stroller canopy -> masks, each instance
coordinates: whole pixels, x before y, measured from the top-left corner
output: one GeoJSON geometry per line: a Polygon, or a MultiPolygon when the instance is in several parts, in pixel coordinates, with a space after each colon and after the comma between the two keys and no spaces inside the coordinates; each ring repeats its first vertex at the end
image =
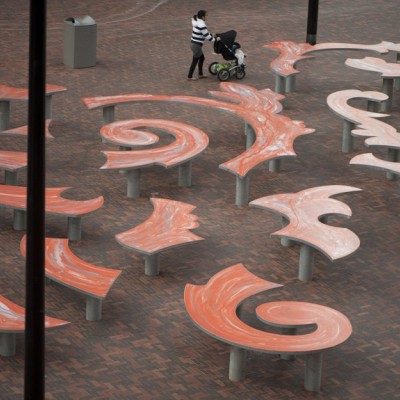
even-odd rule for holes
{"type": "Polygon", "coordinates": [[[214,41],[214,52],[222,55],[225,60],[231,60],[235,59],[235,53],[231,46],[235,46],[236,48],[240,48],[240,44],[235,41],[237,33],[235,30],[231,30],[222,33],[218,33],[215,35],[221,39],[214,41]]]}

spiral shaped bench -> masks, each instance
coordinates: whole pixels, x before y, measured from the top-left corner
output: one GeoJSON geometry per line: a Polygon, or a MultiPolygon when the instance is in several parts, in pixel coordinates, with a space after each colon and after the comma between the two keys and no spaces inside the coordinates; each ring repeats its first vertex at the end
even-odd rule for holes
{"type": "Polygon", "coordinates": [[[325,306],[303,302],[273,302],[260,305],[256,308],[257,318],[269,325],[281,328],[284,334],[274,333],[256,329],[244,323],[241,319],[242,310],[241,306],[246,299],[261,292],[282,286],[259,278],[247,270],[243,264],[236,264],[217,273],[204,285],[198,285],[186,284],[184,294],[184,301],[188,314],[197,327],[214,338],[230,345],[229,379],[233,381],[239,381],[245,378],[247,351],[258,351],[274,354],[279,354],[283,359],[287,356],[306,355],[306,360],[304,386],[307,391],[319,391],[321,384],[323,352],[339,345],[349,338],[352,332],[351,324],[347,317],[335,310],[325,306]],[[301,333],[301,329],[307,326],[312,326],[316,329],[309,333],[301,333]]]}
{"type": "MultiPolygon", "coordinates": [[[[2,296],[0,296],[0,317],[1,321],[0,328],[0,354],[4,356],[11,356],[16,354],[16,334],[20,334],[25,332],[25,309],[2,296]]],[[[70,323],[66,321],[45,316],[45,328],[47,329],[56,328],[70,323]]]]}
{"type": "Polygon", "coordinates": [[[124,247],[134,250],[145,255],[145,274],[151,276],[160,274],[160,264],[159,260],[160,252],[167,249],[192,243],[204,239],[192,233],[190,230],[198,227],[197,216],[190,213],[196,207],[187,203],[165,199],[155,198],[151,198],[150,200],[154,207],[153,213],[146,221],[132,229],[118,234],[115,237],[117,242],[124,247]]]}
{"type": "MultiPolygon", "coordinates": [[[[86,320],[93,321],[101,320],[102,316],[102,304],[112,286],[122,271],[102,267],[91,264],[77,257],[70,249],[68,243],[68,239],[50,238],[45,238],[45,275],[49,279],[74,290],[87,296],[86,305],[86,320]]],[[[20,245],[21,253],[26,257],[26,236],[24,236],[21,241],[20,245]]]]}
{"type": "Polygon", "coordinates": [[[353,254],[360,247],[360,241],[357,235],[348,229],[327,225],[327,219],[329,215],[339,215],[349,218],[352,214],[350,207],[344,203],[328,197],[342,193],[360,191],[361,189],[349,186],[336,185],[311,188],[295,193],[288,193],[266,196],[250,202],[250,206],[268,210],[274,212],[282,217],[283,228],[271,235],[281,238],[282,245],[289,246],[295,242],[300,244],[299,272],[298,278],[303,281],[311,281],[313,274],[314,250],[319,251],[333,261],[353,254]]]}
{"type": "MultiPolygon", "coordinates": [[[[49,214],[66,216],[68,221],[68,238],[71,240],[80,240],[82,232],[81,227],[81,217],[98,209],[104,204],[104,198],[101,196],[93,199],[82,201],[71,200],[61,197],[61,193],[71,188],[69,187],[62,187],[60,188],[45,188],[45,212],[49,214]]],[[[27,188],[25,187],[9,185],[0,185],[0,205],[11,207],[14,211],[13,229],[17,230],[22,230],[26,229],[27,188]]]]}

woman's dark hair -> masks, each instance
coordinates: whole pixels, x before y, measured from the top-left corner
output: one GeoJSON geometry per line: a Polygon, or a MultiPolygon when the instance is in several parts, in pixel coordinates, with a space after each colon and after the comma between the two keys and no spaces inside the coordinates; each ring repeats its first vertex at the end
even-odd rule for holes
{"type": "Polygon", "coordinates": [[[205,10],[199,10],[196,15],[195,14],[193,18],[197,20],[197,18],[200,18],[201,19],[205,17],[207,13],[205,10]]]}

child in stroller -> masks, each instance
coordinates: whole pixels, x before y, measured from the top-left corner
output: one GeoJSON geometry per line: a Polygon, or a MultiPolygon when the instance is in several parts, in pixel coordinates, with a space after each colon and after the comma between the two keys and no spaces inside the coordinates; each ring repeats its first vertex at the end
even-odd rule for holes
{"type": "Polygon", "coordinates": [[[237,32],[233,30],[216,34],[216,39],[214,42],[214,52],[221,55],[228,62],[214,62],[209,65],[209,72],[213,75],[217,75],[220,81],[227,81],[231,76],[235,76],[238,79],[243,79],[245,76],[245,66],[244,61],[245,55],[241,49],[240,51],[240,44],[235,41],[237,32]]]}

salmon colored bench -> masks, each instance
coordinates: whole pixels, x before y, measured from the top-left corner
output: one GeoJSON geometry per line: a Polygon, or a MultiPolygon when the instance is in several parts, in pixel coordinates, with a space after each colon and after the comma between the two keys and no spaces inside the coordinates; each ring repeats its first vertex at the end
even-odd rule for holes
{"type": "Polygon", "coordinates": [[[220,165],[220,168],[232,173],[236,176],[236,205],[248,205],[250,172],[258,165],[268,160],[270,172],[278,172],[280,167],[280,160],[287,157],[292,157],[296,155],[293,148],[293,142],[298,136],[313,133],[314,129],[305,128],[304,123],[300,121],[293,121],[287,117],[276,114],[283,110],[281,102],[283,96],[268,89],[258,90],[251,86],[229,82],[223,82],[219,84],[222,91],[210,91],[210,95],[223,99],[219,100],[187,96],[174,96],[143,94],[131,94],[115,96],[106,96],[81,99],[89,109],[103,108],[103,122],[109,123],[115,120],[115,105],[134,102],[167,101],[212,107],[232,113],[245,121],[246,150],[235,158],[220,165]]]}
{"type": "Polygon", "coordinates": [[[282,358],[306,355],[304,386],[307,391],[319,391],[321,384],[323,352],[339,345],[349,338],[352,332],[352,326],[347,317],[334,309],[325,306],[304,302],[283,301],[260,304],[256,309],[256,314],[259,320],[271,326],[281,328],[283,334],[270,332],[257,329],[244,323],[241,318],[243,311],[242,305],[246,299],[261,292],[279,287],[280,285],[259,278],[247,270],[243,264],[236,264],[217,273],[204,285],[197,285],[187,284],[184,293],[184,301],[188,314],[197,327],[214,338],[230,345],[229,379],[233,381],[239,381],[245,378],[247,355],[247,351],[255,351],[275,354],[279,354],[282,358]],[[313,326],[313,332],[303,333],[302,328],[313,326]]]}
{"type": "MultiPolygon", "coordinates": [[[[86,320],[93,321],[101,320],[102,316],[102,304],[113,284],[122,271],[102,267],[91,264],[77,257],[70,249],[68,243],[68,239],[50,238],[45,238],[45,273],[46,277],[60,284],[82,293],[87,296],[86,305],[86,320]]],[[[26,235],[21,241],[20,247],[22,254],[26,257],[26,235]]]]}
{"type": "MultiPolygon", "coordinates": [[[[61,193],[71,188],[69,187],[61,187],[59,188],[46,188],[45,193],[45,212],[49,214],[67,216],[68,222],[68,238],[71,240],[79,240],[81,237],[81,217],[98,209],[104,204],[104,198],[101,196],[93,199],[81,201],[72,200],[61,197],[61,193]]],[[[0,204],[14,208],[14,215],[13,228],[16,230],[22,230],[26,229],[27,187],[8,185],[0,185],[0,204]]]]}
{"type": "Polygon", "coordinates": [[[18,171],[26,167],[27,165],[27,152],[18,152],[12,151],[0,150],[0,170],[3,170],[5,175],[5,184],[10,185],[16,185],[18,178],[18,171]]]}
{"type": "Polygon", "coordinates": [[[119,121],[103,126],[101,132],[103,139],[124,148],[130,148],[142,143],[149,144],[157,142],[159,138],[150,132],[146,132],[137,128],[151,127],[163,130],[172,135],[175,140],[171,143],[166,145],[148,149],[121,151],[102,151],[107,158],[107,162],[99,169],[108,170],[121,170],[126,171],[127,183],[127,198],[138,198],[140,194],[140,182],[142,169],[150,166],[159,165],[166,168],[179,167],[178,186],[190,187],[192,182],[192,160],[205,150],[209,142],[208,136],[201,130],[190,125],[177,121],[157,119],[134,119],[136,120],[119,121]]]}
{"type": "Polygon", "coordinates": [[[299,72],[295,67],[296,63],[301,60],[309,58],[314,58],[310,54],[318,51],[333,50],[363,50],[374,51],[383,54],[391,51],[400,52],[400,44],[396,44],[384,41],[378,44],[371,45],[340,43],[321,43],[314,45],[307,43],[301,43],[290,41],[277,41],[262,47],[279,51],[280,55],[270,63],[270,67],[275,76],[275,91],[278,93],[291,92],[295,90],[295,80],[296,76],[299,72]]]}
{"type": "Polygon", "coordinates": [[[298,278],[303,281],[311,281],[313,274],[314,250],[319,251],[332,261],[351,255],[360,247],[360,241],[358,236],[348,229],[340,227],[327,225],[327,219],[329,215],[338,215],[349,218],[352,214],[350,207],[344,203],[329,197],[342,193],[360,191],[361,189],[349,186],[337,185],[310,188],[296,193],[288,193],[266,196],[250,202],[250,206],[269,210],[283,217],[283,228],[271,235],[280,237],[282,245],[289,246],[296,242],[300,244],[299,274],[298,278]]]}
{"type": "MultiPolygon", "coordinates": [[[[21,137],[25,137],[25,139],[28,135],[28,125],[27,125],[19,127],[10,129],[9,129],[2,131],[0,131],[0,136],[21,137]]],[[[51,125],[52,121],[51,119],[46,119],[45,122],[45,135],[46,139],[50,140],[54,140],[54,136],[50,133],[49,129],[51,125]]]]}
{"type": "MultiPolygon", "coordinates": [[[[24,88],[18,88],[10,86],[0,84],[0,132],[9,128],[10,112],[10,105],[11,101],[28,101],[28,96],[29,90],[24,88]]],[[[66,91],[65,87],[54,85],[46,85],[45,90],[45,108],[46,106],[45,114],[47,119],[51,119],[52,115],[52,96],[55,94],[66,91]]]]}
{"type": "Polygon", "coordinates": [[[205,240],[189,231],[198,227],[197,217],[190,212],[197,207],[187,203],[167,199],[151,198],[150,200],[154,207],[153,214],[146,221],[132,229],[118,234],[115,237],[117,242],[124,247],[134,250],[145,255],[145,274],[150,276],[159,274],[160,270],[159,256],[161,251],[201,240],[205,240]]]}
{"type": "MultiPolygon", "coordinates": [[[[0,296],[0,318],[1,322],[0,327],[0,354],[3,356],[11,356],[16,354],[16,334],[25,333],[25,309],[2,296],[0,296]]],[[[48,329],[54,328],[68,324],[70,322],[45,316],[45,328],[48,329]]]]}

